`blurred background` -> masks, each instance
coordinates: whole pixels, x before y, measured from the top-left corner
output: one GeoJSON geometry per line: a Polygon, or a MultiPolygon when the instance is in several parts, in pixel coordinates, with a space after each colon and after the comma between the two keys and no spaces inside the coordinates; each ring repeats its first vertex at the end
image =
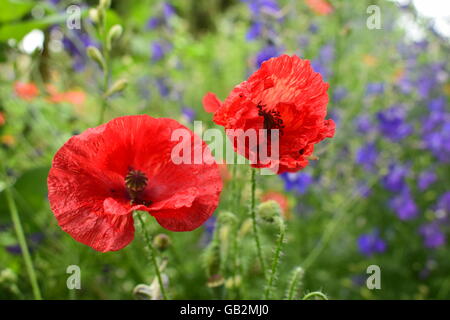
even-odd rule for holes
{"type": "MultiPolygon", "coordinates": [[[[99,253],[75,241],[60,229],[48,205],[46,179],[53,155],[72,136],[98,124],[100,110],[105,107],[104,121],[123,115],[138,114],[173,118],[192,128],[193,120],[202,120],[205,127],[215,127],[209,114],[203,110],[201,99],[206,92],[213,91],[222,99],[266,60],[284,53],[297,55],[311,61],[313,67],[330,84],[328,112],[337,125],[336,135],[316,147],[319,159],[299,173],[257,177],[257,201],[272,199],[280,203],[287,228],[287,233],[274,293],[274,298],[283,299],[294,275],[301,281],[293,296],[298,298],[318,289],[332,299],[450,299],[450,257],[447,237],[450,229],[450,120],[449,99],[450,5],[449,1],[237,0],[170,0],[113,1],[105,16],[105,29],[102,33],[90,8],[98,6],[98,1],[43,1],[1,0],[0,9],[0,299],[32,299],[33,295],[11,203],[15,204],[30,252],[42,296],[47,299],[132,299],[135,285],[153,283],[154,275],[146,255],[144,240],[139,230],[129,246],[118,252],[99,253]],[[106,75],[85,52],[90,45],[107,54],[109,68],[106,75]],[[381,270],[381,290],[368,290],[366,268],[377,264],[381,270]],[[68,265],[78,265],[81,270],[81,290],[67,290],[68,265]],[[122,25],[122,34],[107,50],[104,36],[115,25],[122,25]],[[126,89],[121,87],[104,98],[106,83],[129,81],[126,89]],[[11,189],[12,197],[7,197],[6,188],[11,189]]],[[[153,235],[164,234],[170,238],[169,248],[161,248],[160,256],[171,297],[177,299],[261,298],[264,281],[257,263],[248,217],[249,187],[248,166],[221,166],[225,185],[216,214],[202,227],[190,233],[172,233],[163,229],[149,217],[146,224],[153,235]],[[218,223],[217,217],[229,210],[236,216],[236,221],[218,223]]],[[[269,263],[278,230],[272,225],[262,225],[262,246],[269,263]]]]}

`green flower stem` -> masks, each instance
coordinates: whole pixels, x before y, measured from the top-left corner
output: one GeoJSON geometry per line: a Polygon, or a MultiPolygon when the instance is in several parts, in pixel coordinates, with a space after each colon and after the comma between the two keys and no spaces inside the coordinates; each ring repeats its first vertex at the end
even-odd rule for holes
{"type": "Polygon", "coordinates": [[[158,263],[157,262],[156,255],[157,253],[155,248],[153,247],[152,240],[145,227],[145,226],[144,222],[140,213],[137,214],[137,215],[141,225],[145,240],[147,243],[149,249],[151,262],[154,265],[156,277],[157,277],[161,292],[162,296],[164,300],[167,300],[167,296],[165,292],[165,290],[162,279],[158,263]]]}
{"type": "Polygon", "coordinates": [[[299,267],[298,267],[296,268],[295,268],[292,274],[292,276],[289,284],[288,289],[286,296],[286,300],[293,300],[294,298],[295,293],[299,286],[303,273],[303,269],[299,267]]]}
{"type": "Polygon", "coordinates": [[[26,240],[17,208],[10,186],[7,186],[5,190],[5,194],[11,216],[15,230],[21,250],[25,263],[26,268],[30,281],[32,288],[33,293],[35,300],[42,300],[42,298],[33,263],[26,240]]]}
{"type": "Polygon", "coordinates": [[[256,187],[256,169],[252,168],[250,168],[251,172],[251,198],[250,213],[252,221],[254,239],[257,252],[257,254],[264,277],[266,277],[265,265],[260,241],[258,232],[258,228],[256,218],[256,211],[255,207],[256,203],[255,195],[256,187]]]}
{"type": "Polygon", "coordinates": [[[108,98],[104,96],[108,91],[109,87],[109,76],[110,66],[109,51],[107,47],[107,40],[106,19],[106,14],[103,20],[103,24],[99,27],[99,31],[101,36],[102,50],[102,54],[104,58],[103,80],[103,84],[102,91],[103,89],[102,100],[99,115],[98,125],[102,124],[104,120],[104,115],[108,104],[107,101],[108,98]]]}
{"type": "Polygon", "coordinates": [[[316,292],[311,292],[305,295],[302,299],[303,300],[308,300],[313,297],[319,297],[323,300],[329,300],[327,296],[323,293],[319,291],[314,291],[316,292]]]}
{"type": "Polygon", "coordinates": [[[270,299],[272,295],[274,278],[275,279],[276,278],[282,247],[285,235],[285,226],[284,221],[280,217],[278,222],[280,230],[279,229],[278,239],[275,251],[274,252],[271,269],[267,284],[265,290],[264,299],[270,299]]]}

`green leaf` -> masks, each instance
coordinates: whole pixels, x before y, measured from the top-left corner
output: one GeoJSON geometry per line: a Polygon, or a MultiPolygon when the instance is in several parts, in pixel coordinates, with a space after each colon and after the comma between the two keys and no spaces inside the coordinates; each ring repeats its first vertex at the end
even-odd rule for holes
{"type": "Polygon", "coordinates": [[[0,0],[0,23],[12,21],[19,19],[29,12],[35,4],[32,2],[27,1],[11,0],[0,0]]]}

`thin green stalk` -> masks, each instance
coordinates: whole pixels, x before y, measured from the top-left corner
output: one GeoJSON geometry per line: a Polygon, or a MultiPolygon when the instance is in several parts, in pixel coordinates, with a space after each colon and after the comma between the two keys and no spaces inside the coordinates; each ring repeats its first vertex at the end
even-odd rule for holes
{"type": "Polygon", "coordinates": [[[108,98],[104,96],[107,92],[109,87],[109,74],[110,68],[109,55],[109,51],[107,45],[107,40],[106,19],[106,15],[103,23],[100,27],[100,31],[102,44],[102,53],[104,58],[103,83],[103,88],[102,86],[103,93],[101,98],[102,100],[99,116],[98,125],[102,124],[104,120],[104,116],[107,106],[107,100],[108,98]]]}
{"type": "Polygon", "coordinates": [[[329,300],[327,296],[323,293],[319,291],[314,291],[316,292],[311,292],[305,295],[302,299],[303,300],[308,300],[313,297],[318,297],[322,299],[323,300],[329,300]]]}
{"type": "Polygon", "coordinates": [[[291,280],[289,284],[286,296],[286,300],[293,300],[294,298],[295,293],[298,289],[301,279],[303,275],[303,269],[300,267],[296,267],[298,268],[295,268],[292,274],[291,280]]]}
{"type": "Polygon", "coordinates": [[[270,299],[272,294],[273,288],[273,283],[275,278],[276,278],[282,247],[285,235],[285,225],[281,218],[279,218],[279,225],[280,229],[279,231],[277,244],[274,253],[273,257],[271,270],[265,290],[264,299],[270,299]]]}
{"type": "Polygon", "coordinates": [[[250,213],[252,221],[254,239],[257,252],[257,254],[264,277],[266,277],[265,265],[260,242],[256,218],[256,211],[255,207],[256,201],[255,195],[256,187],[256,169],[252,168],[250,168],[251,172],[251,198],[250,213]]]}
{"type": "Polygon", "coordinates": [[[26,268],[30,281],[32,288],[33,293],[35,300],[41,300],[42,298],[33,263],[26,240],[17,208],[13,195],[9,185],[5,190],[5,194],[13,223],[18,240],[24,260],[26,268]]]}
{"type": "Polygon", "coordinates": [[[167,295],[166,295],[161,275],[158,263],[157,262],[156,255],[157,253],[155,248],[153,247],[152,240],[145,227],[144,221],[143,220],[140,214],[138,213],[137,215],[141,225],[141,227],[143,231],[144,237],[149,249],[151,262],[154,265],[156,276],[157,277],[161,292],[162,295],[164,300],[167,300],[167,295]]]}

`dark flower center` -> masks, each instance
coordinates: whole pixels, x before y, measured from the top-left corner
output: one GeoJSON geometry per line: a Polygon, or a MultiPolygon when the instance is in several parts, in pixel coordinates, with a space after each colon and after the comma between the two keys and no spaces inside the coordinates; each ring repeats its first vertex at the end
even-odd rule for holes
{"type": "Polygon", "coordinates": [[[274,129],[278,129],[281,131],[284,127],[283,120],[281,119],[281,115],[279,111],[275,110],[264,110],[264,106],[259,103],[257,106],[258,110],[258,115],[263,117],[264,119],[264,129],[270,130],[274,129]]]}
{"type": "Polygon", "coordinates": [[[130,168],[125,178],[125,185],[129,195],[131,199],[132,204],[142,204],[146,205],[146,202],[141,199],[140,200],[140,196],[145,189],[147,185],[148,179],[146,175],[141,171],[130,168]]]}

